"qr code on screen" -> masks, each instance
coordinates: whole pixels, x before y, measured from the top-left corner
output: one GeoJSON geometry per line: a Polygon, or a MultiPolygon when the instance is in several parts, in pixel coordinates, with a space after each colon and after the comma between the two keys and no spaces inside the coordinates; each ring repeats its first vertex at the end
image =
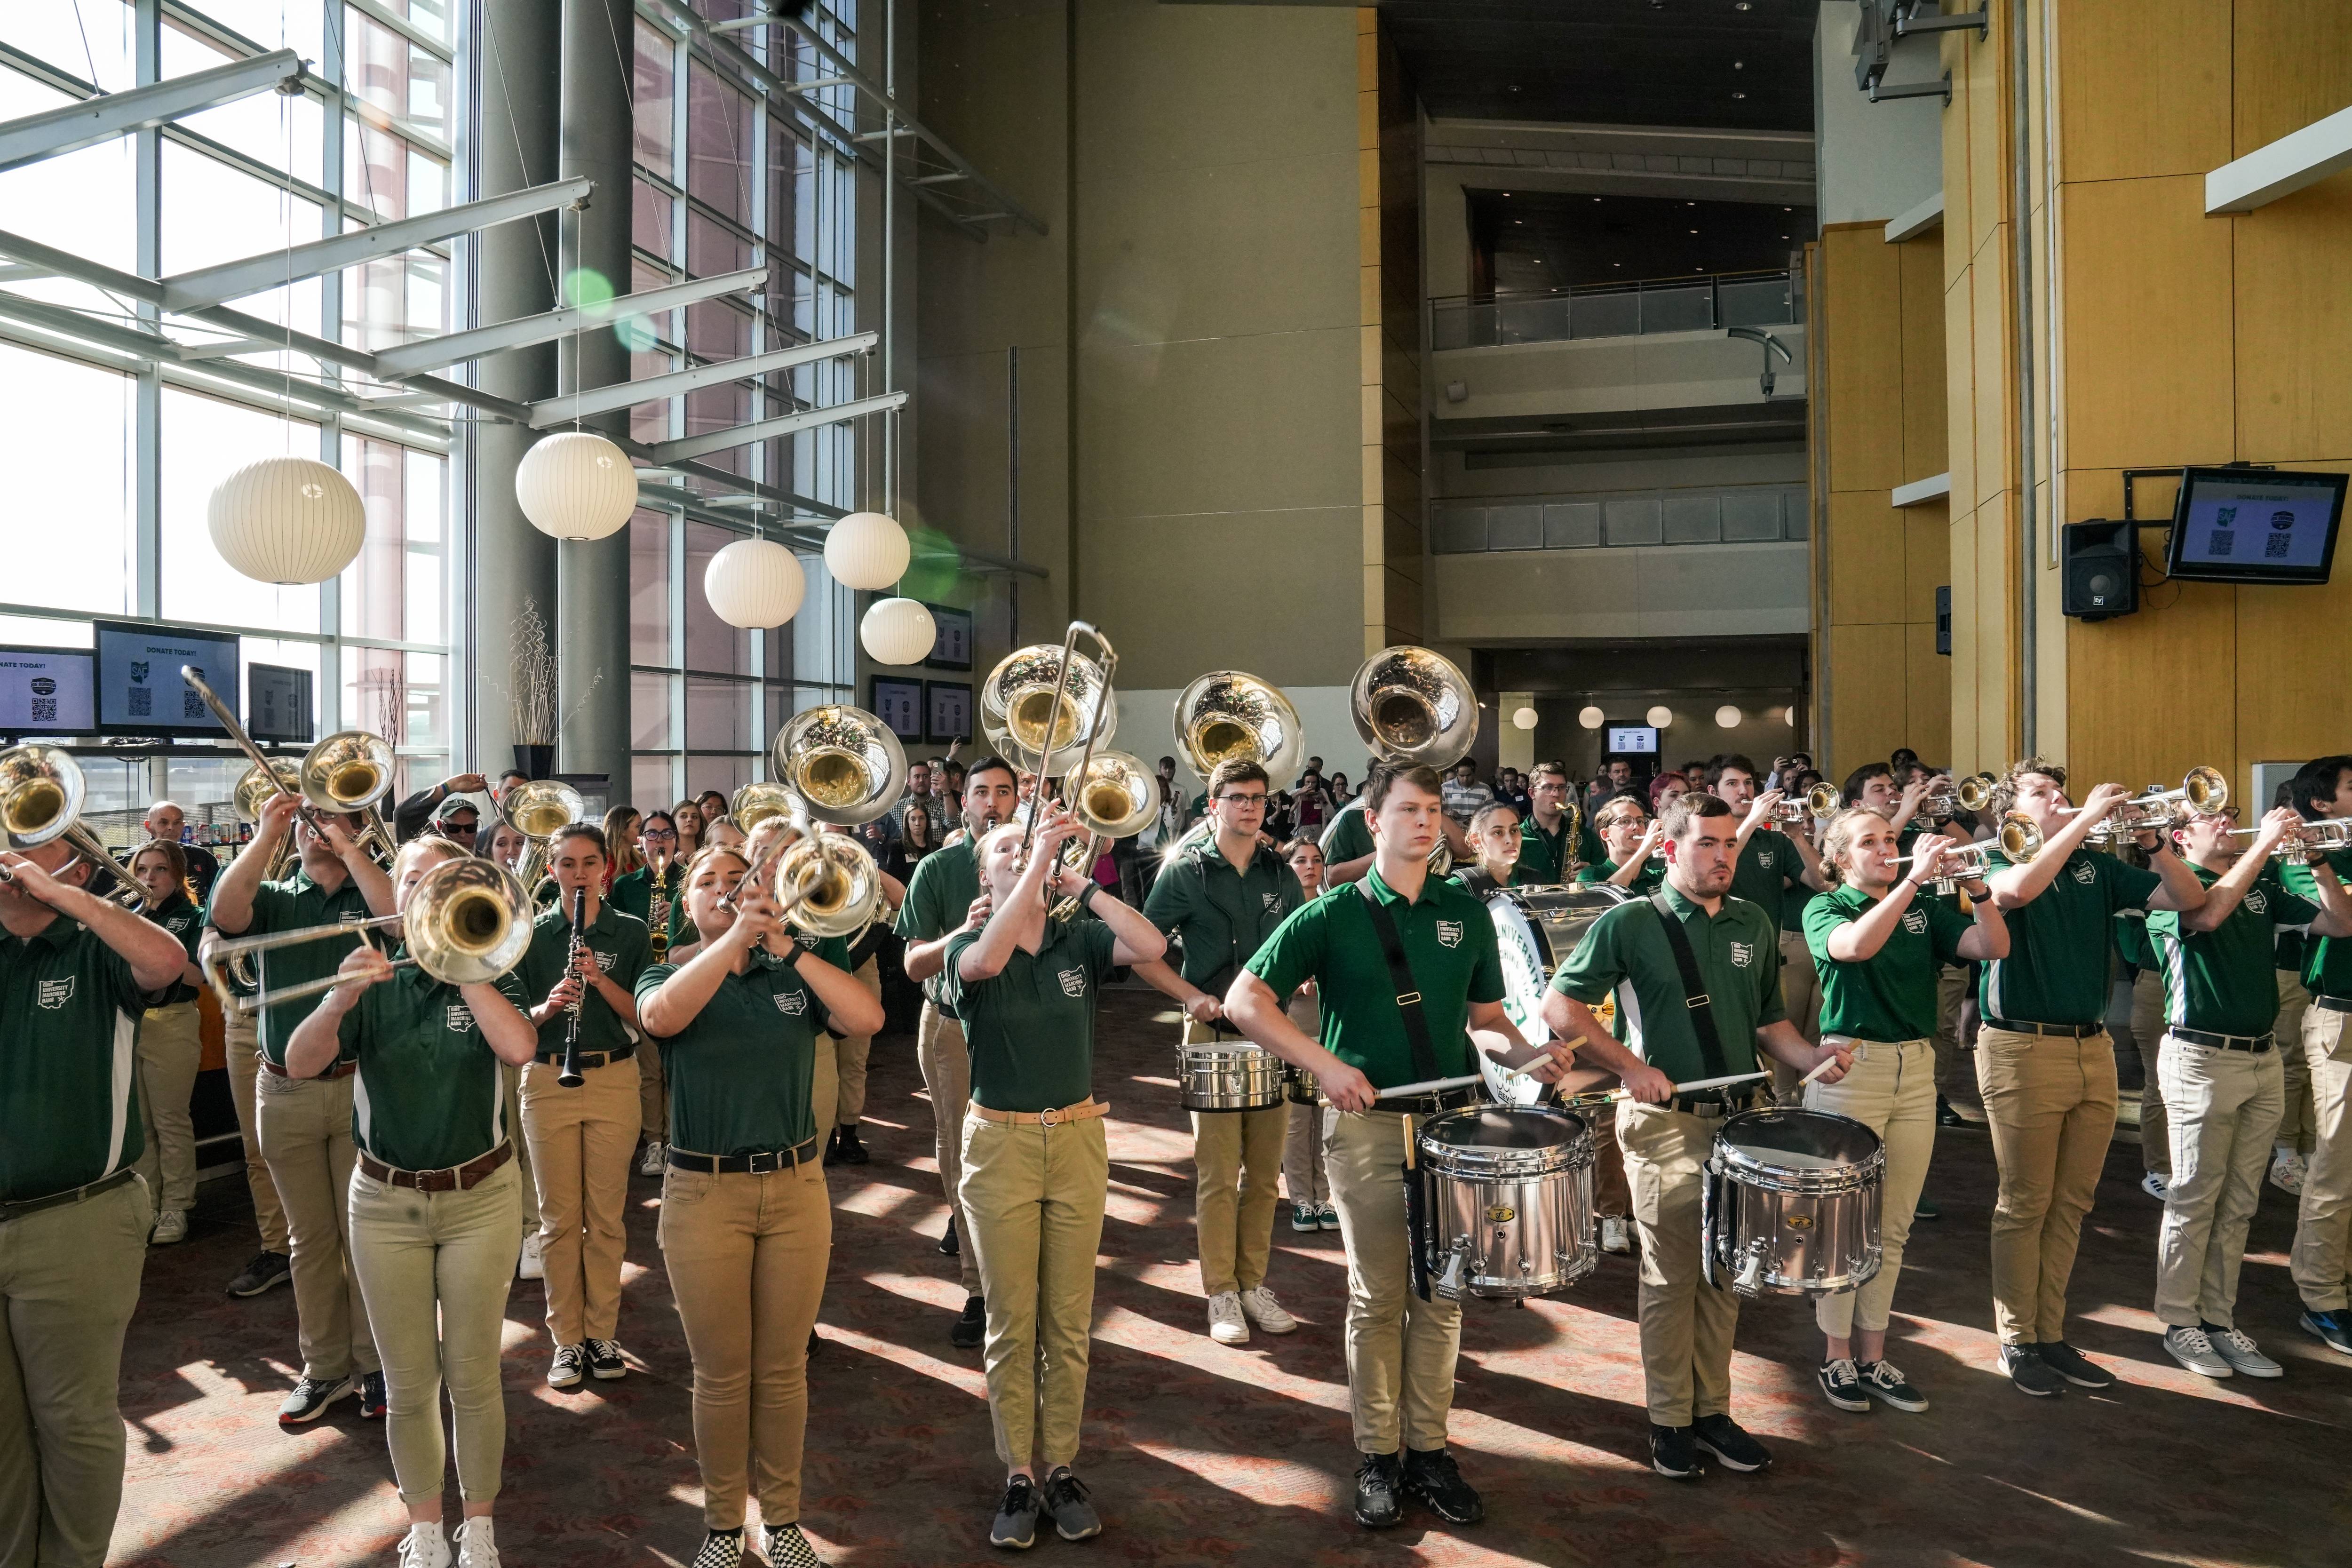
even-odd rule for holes
{"type": "Polygon", "coordinates": [[[2289,554],[2292,536],[2289,532],[2273,531],[2265,536],[2263,555],[2268,559],[2285,559],[2289,554]]]}
{"type": "Polygon", "coordinates": [[[152,711],[152,692],[151,689],[133,687],[129,691],[129,712],[131,717],[150,717],[152,711]]]}
{"type": "Polygon", "coordinates": [[[2215,556],[2226,556],[2233,553],[2235,534],[2233,530],[2217,530],[2210,535],[2209,553],[2215,556]]]}
{"type": "Polygon", "coordinates": [[[58,717],[58,705],[55,698],[36,698],[31,699],[31,721],[36,723],[54,723],[58,717]]]}
{"type": "Polygon", "coordinates": [[[205,715],[205,708],[200,696],[192,689],[183,688],[183,718],[201,721],[205,715]]]}

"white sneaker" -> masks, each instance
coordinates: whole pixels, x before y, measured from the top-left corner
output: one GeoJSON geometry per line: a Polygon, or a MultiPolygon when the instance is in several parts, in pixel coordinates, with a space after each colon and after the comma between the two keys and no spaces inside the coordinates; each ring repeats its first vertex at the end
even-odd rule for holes
{"type": "Polygon", "coordinates": [[[2288,1194],[2298,1194],[2303,1191],[2307,1172],[2306,1160],[2298,1151],[2281,1149],[2276,1152],[2269,1171],[2269,1179],[2273,1185],[2288,1194]]]}
{"type": "Polygon", "coordinates": [[[1250,1335],[1238,1292],[1227,1291],[1209,1298],[1207,1310],[1211,1338],[1220,1344],[1237,1345],[1248,1342],[1250,1335]]]}
{"type": "Polygon", "coordinates": [[[184,1210],[163,1210],[158,1214],[151,1237],[152,1245],[169,1245],[184,1241],[188,1231],[187,1215],[184,1210]]]}
{"type": "Polygon", "coordinates": [[[660,1176],[665,1169],[665,1145],[660,1142],[648,1140],[638,1165],[638,1174],[649,1176],[660,1176]]]}
{"type": "Polygon", "coordinates": [[[1297,1321],[1281,1305],[1270,1289],[1262,1286],[1239,1293],[1238,1303],[1249,1321],[1268,1333],[1279,1335],[1294,1331],[1298,1327],[1297,1321]]]}
{"type": "Polygon", "coordinates": [[[2234,1368],[2215,1349],[2209,1336],[2200,1328],[2176,1326],[2168,1329],[2163,1337],[2163,1347],[2183,1366],[2204,1376],[2219,1379],[2232,1376],[2234,1368]]]}
{"type": "Polygon", "coordinates": [[[2145,1173],[2141,1185],[2149,1195],[2160,1202],[2168,1201],[2168,1180],[2163,1173],[2151,1171],[2145,1173]]]}
{"type": "Polygon", "coordinates": [[[543,1279],[545,1276],[543,1247],[540,1234],[534,1231],[524,1236],[521,1245],[518,1268],[519,1277],[525,1279],[543,1279]]]}
{"type": "Polygon", "coordinates": [[[2233,1327],[2215,1332],[2209,1331],[2207,1336],[2214,1352],[2229,1363],[2234,1372],[2257,1378],[2278,1378],[2284,1375],[2283,1366],[2262,1352],[2254,1341],[2233,1327]]]}
{"type": "Polygon", "coordinates": [[[1600,1222],[1600,1247],[1603,1252],[1622,1255],[1630,1253],[1631,1247],[1629,1222],[1623,1215],[1602,1215],[1600,1222]]]}
{"type": "Polygon", "coordinates": [[[457,1532],[459,1544],[457,1559],[457,1568],[501,1568],[492,1519],[484,1516],[464,1520],[457,1532]]]}
{"type": "Polygon", "coordinates": [[[436,1521],[413,1523],[397,1549],[399,1568],[449,1568],[452,1559],[442,1524],[436,1521]]]}

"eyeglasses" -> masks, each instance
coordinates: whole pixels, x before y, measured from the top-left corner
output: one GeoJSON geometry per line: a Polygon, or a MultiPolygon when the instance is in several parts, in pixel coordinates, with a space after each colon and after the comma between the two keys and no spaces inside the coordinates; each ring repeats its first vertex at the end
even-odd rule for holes
{"type": "Polygon", "coordinates": [[[1266,804],[1268,796],[1263,793],[1249,795],[1236,795],[1229,794],[1219,797],[1223,803],[1242,806],[1255,805],[1262,806],[1266,804]]]}
{"type": "Polygon", "coordinates": [[[641,836],[644,839],[652,840],[673,841],[678,837],[674,830],[665,829],[646,829],[641,836]]]}
{"type": "Polygon", "coordinates": [[[478,824],[445,821],[442,825],[442,831],[446,834],[452,835],[473,836],[478,832],[478,824]]]}

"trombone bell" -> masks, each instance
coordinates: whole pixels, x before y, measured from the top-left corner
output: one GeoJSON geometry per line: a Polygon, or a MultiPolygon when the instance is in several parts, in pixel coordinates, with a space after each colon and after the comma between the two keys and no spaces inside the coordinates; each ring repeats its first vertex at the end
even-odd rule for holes
{"type": "Polygon", "coordinates": [[[1384,649],[1360,665],[1350,686],[1350,712],[1360,738],[1384,763],[1396,767],[1449,767],[1470,751],[1479,730],[1479,710],[1470,680],[1453,663],[1428,648],[1401,645],[1384,649]]]}
{"type": "Polygon", "coordinates": [[[1265,770],[1276,787],[1286,786],[1296,777],[1304,759],[1304,732],[1295,708],[1279,688],[1242,671],[1213,671],[1195,679],[1180,694],[1175,706],[1175,734],[1190,765],[1204,779],[1222,763],[1237,759],[1255,762],[1265,770]]]}
{"type": "Polygon", "coordinates": [[[1128,838],[1139,835],[1158,818],[1157,778],[1139,758],[1122,752],[1100,752],[1094,756],[1070,791],[1072,817],[1091,836],[1104,839],[1128,838]]]}

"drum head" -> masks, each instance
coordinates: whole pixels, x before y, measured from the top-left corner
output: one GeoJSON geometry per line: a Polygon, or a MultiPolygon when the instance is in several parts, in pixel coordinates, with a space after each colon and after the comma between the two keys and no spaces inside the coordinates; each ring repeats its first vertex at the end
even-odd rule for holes
{"type": "Polygon", "coordinates": [[[1431,1142],[1465,1149],[1542,1149],[1573,1142],[1589,1136],[1587,1124],[1578,1114],[1556,1109],[1522,1109],[1496,1106],[1464,1109],[1433,1118],[1423,1130],[1422,1136],[1431,1142]]]}
{"type": "Polygon", "coordinates": [[[1862,1121],[1838,1115],[1794,1109],[1775,1109],[1746,1111],[1727,1120],[1717,1135],[1718,1140],[1762,1164],[1801,1168],[1832,1168],[1864,1164],[1880,1151],[1881,1139],[1862,1121]]]}
{"type": "MultiPolygon", "coordinates": [[[[1497,891],[1487,906],[1496,931],[1504,980],[1505,1014],[1530,1044],[1541,1044],[1550,1037],[1541,1012],[1544,991],[1559,964],[1566,960],[1594,921],[1624,899],[1621,890],[1605,885],[1510,888],[1497,891]]],[[[1498,1072],[1488,1070],[1489,1089],[1501,1103],[1532,1104],[1533,1098],[1521,1089],[1505,1090],[1498,1082],[1498,1072]]],[[[1605,1027],[1612,1024],[1609,1013],[1596,1009],[1605,1027]]],[[[1531,1086],[1539,1096],[1542,1086],[1531,1086]]]]}

